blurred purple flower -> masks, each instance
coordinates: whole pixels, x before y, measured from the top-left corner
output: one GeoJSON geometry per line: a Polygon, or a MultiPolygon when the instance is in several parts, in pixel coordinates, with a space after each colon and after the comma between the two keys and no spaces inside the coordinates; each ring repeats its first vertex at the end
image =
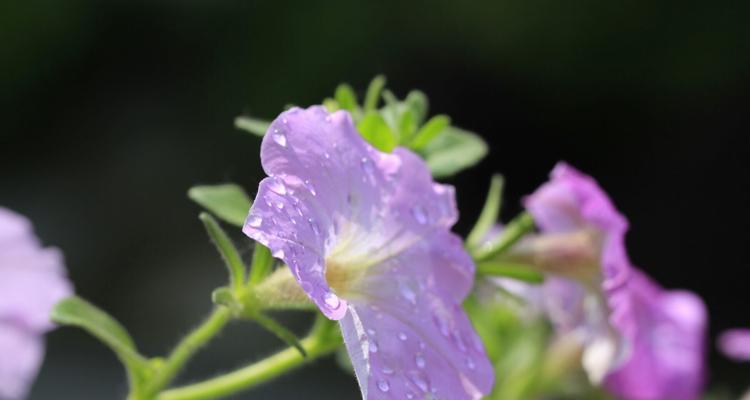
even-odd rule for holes
{"type": "Polygon", "coordinates": [[[623,335],[628,346],[628,355],[624,362],[608,374],[605,380],[605,387],[612,393],[629,400],[693,400],[699,398],[704,384],[705,342],[707,315],[702,299],[690,292],[681,290],[664,290],[638,269],[633,269],[625,292],[620,293],[617,307],[624,310],[622,317],[614,320],[613,324],[623,335]]]}
{"type": "Polygon", "coordinates": [[[243,230],[247,235],[269,247],[274,255],[286,262],[302,289],[327,317],[339,321],[364,399],[414,398],[477,399],[490,391],[495,377],[482,345],[460,304],[473,285],[474,264],[462,247],[462,241],[449,230],[457,219],[453,188],[433,181],[426,165],[416,154],[399,147],[390,154],[379,152],[364,141],[355,129],[348,113],[341,111],[329,115],[322,107],[296,108],[282,113],[271,125],[262,143],[261,160],[268,177],[261,182],[256,199],[243,230]]]}
{"type": "Polygon", "coordinates": [[[736,328],[725,331],[721,334],[718,340],[718,346],[722,353],[733,360],[740,361],[750,361],[750,329],[746,328],[736,328]]]}
{"type": "Polygon", "coordinates": [[[27,219],[9,210],[0,207],[0,399],[14,400],[24,398],[39,369],[44,353],[43,334],[54,326],[49,319],[49,314],[54,304],[71,293],[72,289],[66,278],[61,253],[55,248],[42,248],[33,233],[31,225],[27,219]]]}
{"type": "Polygon", "coordinates": [[[551,179],[525,200],[525,204],[543,233],[525,239],[513,250],[514,256],[538,266],[551,275],[534,295],[533,301],[547,314],[560,334],[571,334],[579,337],[584,347],[582,362],[593,383],[603,382],[606,388],[623,399],[644,400],[692,399],[697,397],[703,385],[704,351],[706,313],[702,301],[692,293],[681,291],[664,291],[631,264],[625,251],[624,238],[629,224],[593,179],[562,163],[552,171],[551,179]]]}

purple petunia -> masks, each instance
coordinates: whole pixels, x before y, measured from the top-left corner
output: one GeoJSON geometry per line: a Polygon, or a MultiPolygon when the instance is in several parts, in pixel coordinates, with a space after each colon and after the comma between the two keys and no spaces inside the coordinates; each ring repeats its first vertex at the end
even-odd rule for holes
{"type": "Polygon", "coordinates": [[[525,204],[543,233],[522,241],[516,250],[521,259],[539,266],[551,274],[535,296],[560,332],[575,334],[581,338],[584,349],[582,363],[594,383],[601,382],[611,392],[624,399],[641,400],[696,399],[703,385],[704,363],[704,345],[707,315],[703,303],[695,294],[683,291],[665,291],[631,265],[625,250],[624,237],[628,227],[627,221],[616,209],[606,194],[593,179],[562,163],[552,171],[551,179],[525,200],[525,204]]]}
{"type": "Polygon", "coordinates": [[[723,354],[732,359],[738,361],[750,361],[750,329],[746,328],[736,328],[725,331],[720,335],[717,343],[719,348],[723,354]]]}
{"type": "Polygon", "coordinates": [[[261,162],[268,177],[262,181],[243,230],[250,237],[269,247],[274,255],[285,262],[303,290],[326,316],[339,321],[364,399],[478,399],[492,388],[494,374],[482,345],[460,304],[473,285],[474,267],[459,238],[449,231],[457,219],[453,187],[434,183],[426,165],[416,154],[399,147],[389,154],[378,151],[364,141],[356,130],[348,113],[341,111],[329,114],[321,106],[305,109],[294,108],[281,114],[271,125],[262,143],[261,162]]]}
{"type": "Polygon", "coordinates": [[[31,224],[23,217],[9,210],[0,207],[0,399],[11,400],[24,398],[40,366],[44,352],[43,334],[54,326],[49,319],[49,314],[54,304],[72,292],[71,286],[65,277],[65,270],[60,252],[52,248],[42,248],[32,232],[31,224]]]}

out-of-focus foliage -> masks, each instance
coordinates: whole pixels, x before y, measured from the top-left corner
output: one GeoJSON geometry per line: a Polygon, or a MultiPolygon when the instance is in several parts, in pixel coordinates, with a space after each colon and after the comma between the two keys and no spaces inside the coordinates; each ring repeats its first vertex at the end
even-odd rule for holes
{"type": "MultiPolygon", "coordinates": [[[[325,98],[322,103],[329,111],[345,110],[349,112],[363,138],[381,151],[389,152],[398,146],[407,147],[419,153],[425,160],[436,178],[450,177],[465,169],[475,165],[485,157],[488,151],[487,144],[478,134],[453,126],[449,117],[441,114],[428,118],[429,103],[426,95],[418,90],[411,90],[403,100],[399,99],[390,91],[384,90],[385,78],[377,75],[370,84],[364,98],[364,103],[360,104],[353,88],[347,84],[341,84],[336,89],[333,98],[325,98]],[[383,106],[378,108],[380,97],[384,100],[383,106]]],[[[240,116],[235,121],[236,127],[259,136],[264,136],[270,122],[247,116],[240,116]]]]}

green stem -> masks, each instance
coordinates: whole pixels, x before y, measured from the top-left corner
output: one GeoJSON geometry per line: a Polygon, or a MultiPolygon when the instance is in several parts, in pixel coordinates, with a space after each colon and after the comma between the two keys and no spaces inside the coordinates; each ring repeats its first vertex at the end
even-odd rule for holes
{"type": "Polygon", "coordinates": [[[332,324],[326,321],[317,324],[310,335],[300,341],[301,347],[305,349],[307,357],[303,357],[297,349],[291,347],[258,362],[229,373],[197,383],[164,391],[155,398],[158,400],[196,400],[213,399],[232,394],[236,392],[254,387],[315,359],[333,352],[340,344],[340,339],[333,340],[327,328],[321,328],[322,325],[332,324]]]}
{"type": "Polygon", "coordinates": [[[217,307],[207,319],[199,326],[184,338],[175,348],[158,370],[153,378],[148,384],[146,393],[154,395],[171,382],[171,381],[182,368],[187,361],[204,345],[220,332],[223,328],[232,318],[231,311],[225,307],[217,307]]]}
{"type": "Polygon", "coordinates": [[[482,261],[490,259],[501,254],[507,250],[520,240],[523,236],[532,231],[535,225],[533,218],[529,213],[524,212],[511,221],[497,238],[478,248],[470,251],[475,261],[482,261]]]}

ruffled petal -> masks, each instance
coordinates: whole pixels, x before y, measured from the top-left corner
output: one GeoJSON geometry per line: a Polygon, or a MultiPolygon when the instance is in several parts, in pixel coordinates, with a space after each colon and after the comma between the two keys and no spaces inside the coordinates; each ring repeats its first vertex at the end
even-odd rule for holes
{"type": "Polygon", "coordinates": [[[261,147],[261,160],[268,177],[262,181],[243,230],[250,237],[268,246],[275,257],[282,259],[290,268],[304,290],[325,315],[332,319],[340,319],[346,311],[346,300],[331,287],[330,276],[333,262],[347,270],[346,275],[363,272],[372,266],[405,250],[436,230],[449,228],[457,219],[453,188],[434,183],[425,164],[416,155],[405,149],[397,149],[391,154],[379,152],[366,143],[356,131],[348,113],[341,111],[329,115],[321,106],[305,109],[292,109],[281,114],[271,125],[261,147]]]}
{"type": "Polygon", "coordinates": [[[362,281],[351,300],[350,313],[340,322],[346,345],[353,362],[363,397],[369,399],[422,399],[427,395],[448,399],[478,399],[491,390],[494,374],[481,343],[460,304],[470,286],[473,275],[473,264],[462,249],[460,240],[450,233],[440,233],[429,241],[430,246],[416,246],[387,261],[384,273],[371,275],[362,281]]]}
{"type": "Polygon", "coordinates": [[[600,232],[602,243],[602,271],[604,290],[614,290],[626,281],[630,263],[625,250],[624,236],[628,228],[627,219],[618,212],[607,195],[590,176],[585,175],[565,163],[559,163],[550,174],[551,179],[525,199],[525,207],[534,217],[536,223],[545,233],[558,233],[592,228],[600,232]]]}
{"type": "Polygon", "coordinates": [[[630,331],[625,335],[630,347],[629,355],[622,365],[606,377],[605,387],[611,392],[626,399],[645,400],[690,400],[699,398],[704,383],[705,343],[707,316],[705,306],[700,298],[693,293],[679,290],[665,291],[639,270],[634,269],[628,285],[628,292],[630,297],[628,314],[631,323],[635,324],[635,329],[621,329],[622,319],[616,327],[621,331],[630,331]]]}

